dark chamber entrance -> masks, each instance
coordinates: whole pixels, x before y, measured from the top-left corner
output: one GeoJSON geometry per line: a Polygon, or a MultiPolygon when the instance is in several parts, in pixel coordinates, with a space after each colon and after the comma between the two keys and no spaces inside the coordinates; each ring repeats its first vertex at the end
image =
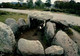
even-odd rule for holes
{"type": "Polygon", "coordinates": [[[30,28],[35,28],[43,24],[45,22],[43,21],[31,18],[30,19],[30,28]]]}

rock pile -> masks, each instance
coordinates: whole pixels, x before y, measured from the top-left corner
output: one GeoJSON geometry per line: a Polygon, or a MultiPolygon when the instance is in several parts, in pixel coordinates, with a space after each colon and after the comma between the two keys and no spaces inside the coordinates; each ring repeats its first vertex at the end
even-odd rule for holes
{"type": "MultiPolygon", "coordinates": [[[[40,18],[40,15],[38,19],[38,16],[37,15],[34,15],[32,16],[32,15],[30,15],[30,20],[32,18],[33,20],[35,19],[40,21],[43,21],[46,25],[44,30],[45,32],[44,33],[46,36],[45,38],[46,38],[48,44],[52,44],[50,45],[51,47],[49,47],[47,49],[45,49],[45,53],[50,55],[49,56],[52,56],[57,54],[58,55],[58,53],[56,51],[54,52],[54,50],[56,48],[52,47],[52,45],[54,46],[54,45],[57,45],[60,46],[63,49],[60,51],[61,52],[61,54],[59,54],[60,55],[64,54],[64,56],[79,56],[78,52],[79,52],[78,49],[80,48],[78,46],[79,46],[79,43],[74,42],[74,39],[72,38],[72,39],[70,38],[71,36],[68,36],[69,34],[68,34],[65,32],[67,29],[69,29],[69,25],[67,24],[67,22],[64,21],[58,21],[58,20],[57,21],[52,20],[52,18],[49,19],[50,18],[42,19],[40,18]],[[64,50],[64,53],[63,52],[62,50],[64,50]],[[53,49],[51,50],[51,49],[53,49]],[[37,18],[37,19],[36,19],[37,18]],[[45,21],[45,22],[44,22],[45,21]],[[49,43],[48,42],[49,42],[49,43]],[[52,50],[53,50],[53,51],[52,50]],[[61,51],[62,51],[62,52],[61,51]]],[[[55,47],[58,48],[58,47],[55,47]]],[[[30,21],[30,22],[32,22],[30,21]]]]}
{"type": "Polygon", "coordinates": [[[5,24],[1,22],[0,23],[0,52],[7,53],[13,53],[15,52],[19,55],[14,55],[17,56],[21,55],[24,56],[56,56],[54,55],[59,56],[79,56],[80,46],[79,41],[80,43],[80,39],[78,38],[80,38],[79,34],[75,31],[73,29],[69,28],[69,25],[64,21],[58,21],[58,20],[56,21],[51,19],[53,18],[52,15],[49,15],[42,12],[43,13],[38,13],[34,14],[36,13],[29,14],[27,22],[23,19],[22,18],[18,20],[18,23],[16,20],[9,18],[5,20],[5,23],[7,24],[5,24]],[[22,38],[19,38],[16,42],[15,39],[16,41],[15,37],[17,36],[14,34],[18,32],[20,35],[23,31],[27,30],[28,32],[28,29],[33,29],[31,28],[35,28],[43,34],[40,35],[44,37],[43,38],[42,40],[45,42],[46,42],[47,47],[45,48],[43,47],[43,43],[41,41],[37,40],[30,40],[22,38]],[[73,33],[74,34],[69,36],[68,33],[67,33],[64,31],[68,29],[70,29],[73,33]],[[16,45],[15,49],[17,50],[14,50],[14,48],[15,44],[16,45]]]}
{"type": "Polygon", "coordinates": [[[24,19],[20,18],[17,23],[16,20],[12,18],[9,18],[5,20],[5,22],[9,27],[10,25],[10,27],[12,30],[16,38],[19,37],[17,36],[21,34],[20,33],[24,31],[28,28],[29,28],[28,24],[30,23],[26,23],[24,19]]]}

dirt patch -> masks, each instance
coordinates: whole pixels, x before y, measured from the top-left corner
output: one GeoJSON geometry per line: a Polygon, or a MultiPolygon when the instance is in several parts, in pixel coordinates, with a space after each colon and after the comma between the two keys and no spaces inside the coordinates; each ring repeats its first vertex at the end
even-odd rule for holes
{"type": "Polygon", "coordinates": [[[42,44],[44,48],[47,48],[47,46],[44,41],[43,39],[44,37],[41,31],[37,29],[31,29],[27,31],[22,33],[19,37],[20,38],[22,38],[30,40],[39,40],[42,44]]]}

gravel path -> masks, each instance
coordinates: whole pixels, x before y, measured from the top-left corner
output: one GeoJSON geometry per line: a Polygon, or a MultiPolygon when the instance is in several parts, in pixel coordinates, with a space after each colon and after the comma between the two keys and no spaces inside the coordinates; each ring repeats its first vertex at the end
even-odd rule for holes
{"type": "MultiPolygon", "coordinates": [[[[80,17],[75,15],[69,14],[70,15],[63,13],[56,13],[46,12],[50,15],[53,15],[53,20],[63,20],[67,22],[69,24],[76,25],[80,26],[80,17]]],[[[20,13],[29,14],[33,12],[38,12],[36,13],[40,12],[44,12],[46,11],[42,11],[30,10],[19,10],[6,8],[0,8],[0,10],[7,11],[20,13]]]]}

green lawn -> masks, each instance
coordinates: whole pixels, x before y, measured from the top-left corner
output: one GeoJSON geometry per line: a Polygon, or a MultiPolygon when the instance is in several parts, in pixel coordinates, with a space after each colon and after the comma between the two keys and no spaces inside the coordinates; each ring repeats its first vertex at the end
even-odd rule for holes
{"type": "Polygon", "coordinates": [[[0,11],[0,22],[6,22],[4,21],[8,18],[12,18],[16,20],[16,21],[20,18],[22,18],[26,20],[27,22],[27,14],[16,13],[3,11],[0,11]]]}

